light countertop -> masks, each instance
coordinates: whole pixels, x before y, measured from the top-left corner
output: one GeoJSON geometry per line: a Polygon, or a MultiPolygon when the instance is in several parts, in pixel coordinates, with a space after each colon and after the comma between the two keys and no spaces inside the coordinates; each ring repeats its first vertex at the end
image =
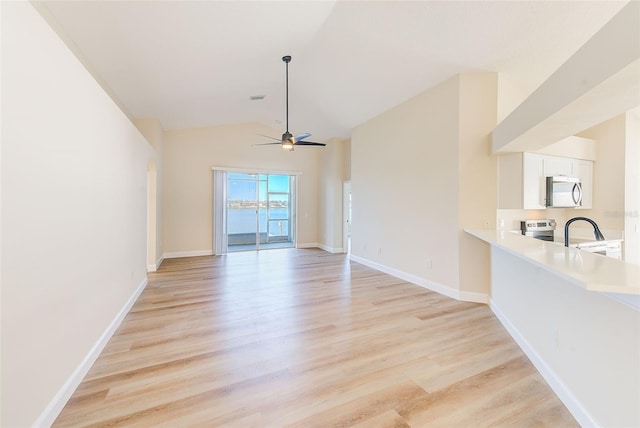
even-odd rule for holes
{"type": "Polygon", "coordinates": [[[588,290],[601,292],[640,295],[640,266],[574,248],[568,248],[553,242],[548,242],[527,237],[504,230],[465,230],[465,232],[504,250],[516,256],[526,260],[579,286],[588,290]]]}
{"type": "MultiPolygon", "coordinates": [[[[570,246],[575,246],[579,244],[593,243],[612,242],[623,242],[623,239],[609,239],[605,238],[605,240],[597,241],[593,236],[588,238],[570,237],[569,242],[570,246]]],[[[554,235],[554,242],[564,245],[564,236],[560,235],[554,235]]]]}

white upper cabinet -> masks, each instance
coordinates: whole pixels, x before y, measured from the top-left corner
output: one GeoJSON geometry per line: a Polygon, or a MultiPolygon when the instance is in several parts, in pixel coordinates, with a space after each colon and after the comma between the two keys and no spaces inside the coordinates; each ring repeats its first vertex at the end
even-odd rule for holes
{"type": "Polygon", "coordinates": [[[523,202],[521,207],[525,209],[545,209],[546,188],[545,169],[545,156],[531,153],[524,153],[522,157],[523,167],[523,187],[522,191],[523,195],[523,202]]]}
{"type": "Polygon", "coordinates": [[[544,168],[543,155],[528,153],[512,153],[499,156],[498,167],[499,182],[498,191],[498,209],[544,209],[545,187],[544,168]]]}
{"type": "Polygon", "coordinates": [[[498,209],[546,209],[546,177],[560,175],[577,177],[581,179],[583,191],[583,200],[582,209],[592,208],[593,161],[531,153],[512,153],[499,156],[498,165],[499,184],[498,193],[498,209]]]}
{"type": "Polygon", "coordinates": [[[544,177],[553,176],[573,176],[573,159],[569,158],[552,156],[543,156],[544,170],[544,177]]]}

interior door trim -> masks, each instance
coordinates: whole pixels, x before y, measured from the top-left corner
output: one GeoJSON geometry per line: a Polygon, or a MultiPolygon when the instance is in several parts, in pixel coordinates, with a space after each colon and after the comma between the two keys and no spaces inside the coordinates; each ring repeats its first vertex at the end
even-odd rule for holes
{"type": "Polygon", "coordinates": [[[212,166],[211,169],[214,170],[219,170],[227,172],[232,172],[250,174],[275,175],[287,175],[300,176],[304,174],[301,171],[285,170],[274,170],[270,169],[250,168],[251,167],[244,168],[232,167],[216,166],[212,166]]]}

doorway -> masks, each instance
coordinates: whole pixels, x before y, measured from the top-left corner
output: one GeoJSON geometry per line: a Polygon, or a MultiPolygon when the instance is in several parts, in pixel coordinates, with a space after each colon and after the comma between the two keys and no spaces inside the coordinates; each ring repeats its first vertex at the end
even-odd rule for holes
{"type": "Polygon", "coordinates": [[[295,222],[294,201],[295,176],[286,175],[230,172],[227,174],[226,187],[225,215],[226,221],[226,252],[253,251],[265,249],[294,247],[295,222]]]}
{"type": "Polygon", "coordinates": [[[147,264],[146,262],[148,272],[156,272],[159,263],[157,260],[157,172],[155,163],[153,160],[149,160],[147,167],[147,264]]]}
{"type": "Polygon", "coordinates": [[[345,181],[343,184],[343,249],[346,254],[350,254],[351,250],[351,236],[352,214],[352,202],[351,181],[345,181]]]}

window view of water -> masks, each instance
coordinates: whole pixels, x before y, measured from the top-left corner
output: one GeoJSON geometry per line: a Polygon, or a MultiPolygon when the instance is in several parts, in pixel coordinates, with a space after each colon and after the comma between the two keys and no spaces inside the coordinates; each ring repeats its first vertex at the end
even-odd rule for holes
{"type": "Polygon", "coordinates": [[[256,245],[256,237],[261,244],[278,245],[293,242],[293,232],[292,228],[290,206],[292,183],[292,177],[284,175],[247,174],[241,173],[230,173],[228,177],[227,196],[227,223],[228,246],[234,247],[234,251],[239,249],[250,249],[256,245]]]}
{"type": "MultiPolygon", "coordinates": [[[[228,234],[257,233],[256,208],[228,208],[227,229],[228,234]]],[[[288,235],[288,221],[286,220],[288,216],[288,208],[272,208],[270,213],[272,217],[270,235],[277,236],[288,235]],[[282,228],[282,234],[274,233],[280,228],[282,228]],[[285,219],[276,221],[274,219],[285,219]]],[[[259,209],[259,223],[260,231],[266,233],[267,231],[267,209],[259,209]]]]}

